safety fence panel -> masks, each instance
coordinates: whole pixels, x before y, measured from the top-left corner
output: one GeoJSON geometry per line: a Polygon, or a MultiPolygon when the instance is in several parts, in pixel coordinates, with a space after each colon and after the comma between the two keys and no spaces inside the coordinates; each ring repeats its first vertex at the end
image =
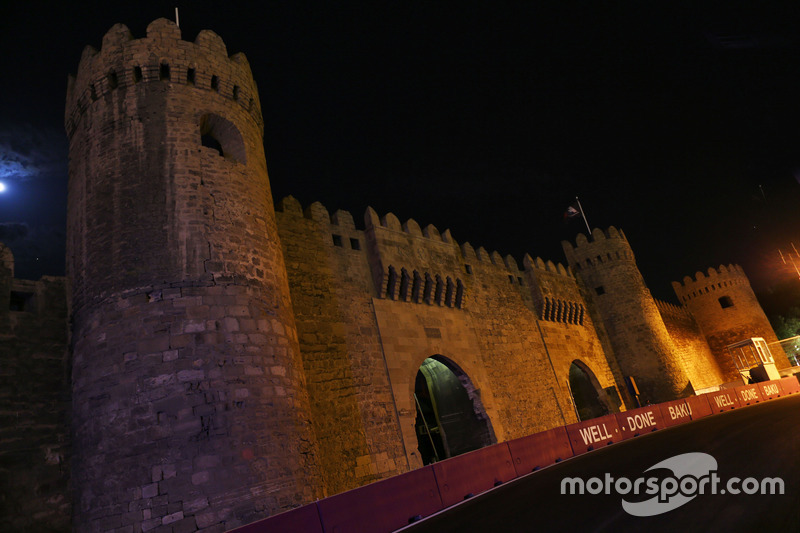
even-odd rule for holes
{"type": "MultiPolygon", "coordinates": [[[[665,427],[669,427],[681,424],[692,420],[692,411],[691,407],[687,401],[683,399],[658,404],[660,410],[662,415],[662,419],[665,427]]],[[[710,409],[706,401],[706,408],[710,410],[710,409]]]]}
{"type": "Polygon", "coordinates": [[[451,458],[434,464],[433,468],[442,502],[445,508],[517,477],[507,443],[504,442],[451,458]]]}
{"type": "Polygon", "coordinates": [[[523,475],[571,457],[573,452],[566,430],[563,426],[517,439],[507,442],[518,477],[523,475]]]}
{"type": "Polygon", "coordinates": [[[740,406],[753,405],[762,401],[763,401],[760,392],[760,387],[756,384],[752,384],[734,388],[735,389],[740,406]]]}
{"type": "Polygon", "coordinates": [[[573,451],[576,456],[587,452],[622,440],[621,433],[614,414],[605,416],[569,425],[566,428],[573,451]]]}
{"type": "Polygon", "coordinates": [[[761,396],[764,400],[768,400],[772,399],[777,398],[783,395],[779,380],[770,381],[764,382],[758,384],[760,391],[761,396]]]}
{"type": "Polygon", "coordinates": [[[727,389],[717,392],[702,395],[707,397],[709,405],[710,405],[713,413],[716,414],[735,409],[741,406],[736,393],[735,389],[727,389]]]}
{"type": "Polygon", "coordinates": [[[790,377],[783,378],[779,381],[784,395],[794,394],[800,392],[800,383],[795,375],[790,377]]]}
{"type": "Polygon", "coordinates": [[[318,501],[319,513],[325,532],[390,532],[405,526],[412,522],[435,513],[444,507],[439,492],[432,466],[428,466],[364,486],[318,501]]]}
{"type": "Polygon", "coordinates": [[[712,408],[710,394],[703,394],[696,396],[691,396],[685,399],[686,402],[690,409],[692,420],[696,420],[703,417],[713,414],[714,412],[712,408]]]}
{"type": "Polygon", "coordinates": [[[227,533],[273,533],[282,532],[305,533],[324,533],[316,503],[312,503],[295,509],[278,514],[266,519],[239,527],[227,533]]]}
{"type": "Polygon", "coordinates": [[[664,421],[658,405],[650,405],[643,407],[634,409],[621,413],[615,414],[616,419],[623,439],[627,439],[649,433],[665,427],[664,421]]]}

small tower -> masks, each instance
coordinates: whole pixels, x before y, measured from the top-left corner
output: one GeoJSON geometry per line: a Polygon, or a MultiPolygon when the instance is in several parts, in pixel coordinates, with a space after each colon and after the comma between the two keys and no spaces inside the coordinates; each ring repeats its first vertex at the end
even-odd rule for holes
{"type": "Polygon", "coordinates": [[[675,351],[668,332],[655,303],[637,267],[632,250],[624,234],[612,226],[606,231],[595,229],[589,239],[581,233],[577,237],[575,246],[565,240],[562,244],[570,266],[584,286],[587,297],[600,314],[621,370],[625,377],[633,377],[641,395],[641,402],[661,402],[685,396],[693,392],[692,387],[675,351]]]}
{"type": "Polygon", "coordinates": [[[278,237],[263,148],[263,122],[256,85],[244,54],[228,55],[224,42],[211,31],[201,31],[194,42],[183,41],[178,26],[162,18],[148,25],[146,38],[134,39],[126,26],[117,23],[103,38],[101,51],[85,48],[75,77],[69,80],[65,120],[70,146],[67,271],[72,285],[73,402],[75,530],[146,530],[183,520],[223,530],[313,500],[321,493],[308,411],[309,406],[281,246],[278,237]]]}
{"type": "MultiPolygon", "coordinates": [[[[769,343],[777,342],[777,338],[753,291],[746,275],[740,265],[720,265],[718,269],[709,268],[706,274],[697,271],[694,278],[687,276],[683,278],[683,282],[673,282],[672,285],[679,300],[691,313],[705,336],[726,380],[734,380],[740,377],[730,355],[725,348],[729,345],[753,337],[762,337],[769,343]]],[[[786,368],[791,365],[779,344],[770,344],[770,349],[778,369],[786,368]]]]}

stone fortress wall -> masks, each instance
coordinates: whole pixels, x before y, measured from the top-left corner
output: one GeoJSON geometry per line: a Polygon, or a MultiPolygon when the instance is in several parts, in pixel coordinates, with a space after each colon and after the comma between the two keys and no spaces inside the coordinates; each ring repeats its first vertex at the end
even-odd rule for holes
{"type": "MultiPolygon", "coordinates": [[[[64,392],[29,400],[30,418],[57,416],[38,448],[52,451],[40,462],[41,478],[70,475],[64,460],[55,472],[51,456],[69,457],[76,531],[220,531],[423,465],[416,429],[415,380],[423,361],[433,358],[456,374],[485,430],[484,445],[578,421],[569,378],[573,365],[587,373],[604,409],[613,412],[637,406],[625,380],[634,377],[642,402],[671,400],[731,379],[719,347],[752,336],[774,337],[740,267],[720,268],[716,290],[702,276],[675,286],[681,306],[653,300],[623,232],[612,227],[564,244],[568,267],[526,255],[522,261],[454,240],[452,233],[367,209],[361,224],[347,211],[330,212],[318,202],[304,208],[290,196],[273,207],[262,144],[263,127],[257,90],[243,54],[229,56],[221,38],[206,30],[187,43],[174,23],[161,19],[150,24],[145,38],[135,39],[124,25],[113,26],[99,51],[87,47],[69,87],[65,120],[71,155],[68,218],[68,296],[64,278],[46,278],[34,285],[48,294],[47,316],[0,306],[1,334],[15,342],[0,344],[0,352],[16,363],[0,394],[14,395],[12,383],[47,371],[64,392]],[[51,341],[16,326],[25,321],[43,328],[45,319],[61,328],[51,341]],[[34,370],[24,367],[29,348],[44,354],[34,370]],[[38,403],[61,406],[50,413],[38,403]]],[[[0,273],[0,301],[9,302],[19,282],[8,267],[0,273]]],[[[42,507],[51,495],[43,489],[29,500],[42,507]]],[[[65,524],[69,498],[63,490],[59,518],[65,524]]],[[[15,450],[7,439],[0,447],[0,458],[15,450]]],[[[23,475],[23,469],[11,466],[8,479],[23,475]]]]}
{"type": "MultiPolygon", "coordinates": [[[[767,343],[776,343],[778,340],[751,287],[747,277],[739,265],[720,265],[718,269],[710,268],[705,273],[698,271],[693,278],[687,275],[681,282],[673,282],[672,285],[681,304],[695,317],[697,325],[703,333],[726,381],[734,379],[738,374],[731,357],[724,347],[748,337],[763,337],[767,343]]],[[[777,368],[782,369],[791,366],[780,344],[772,344],[770,348],[773,354],[777,368]]]]}

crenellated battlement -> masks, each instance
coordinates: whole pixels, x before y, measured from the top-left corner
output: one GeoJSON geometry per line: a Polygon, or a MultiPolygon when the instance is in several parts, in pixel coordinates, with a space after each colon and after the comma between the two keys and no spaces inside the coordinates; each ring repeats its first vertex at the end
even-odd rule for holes
{"type": "Polygon", "coordinates": [[[668,316],[683,320],[693,320],[688,310],[684,307],[660,300],[654,299],[656,306],[663,317],[668,316]]]}
{"type": "Polygon", "coordinates": [[[569,241],[562,241],[562,245],[569,264],[576,272],[586,268],[599,267],[616,263],[620,261],[634,261],[634,257],[629,243],[623,231],[611,226],[605,230],[595,228],[589,237],[583,234],[578,234],[574,245],[569,241]]]}
{"type": "Polygon", "coordinates": [[[566,277],[574,280],[574,274],[569,269],[569,268],[560,263],[555,263],[551,260],[545,261],[538,256],[534,259],[527,253],[522,260],[526,270],[533,269],[544,271],[560,276],[566,277]]]}
{"type": "Polygon", "coordinates": [[[699,271],[695,273],[694,277],[685,276],[681,282],[673,281],[672,286],[681,302],[686,302],[700,296],[730,287],[737,286],[751,287],[749,281],[741,266],[732,264],[727,265],[729,266],[721,265],[716,269],[712,267],[708,268],[705,274],[699,271]]]}
{"type": "Polygon", "coordinates": [[[234,101],[251,115],[263,134],[263,124],[258,93],[247,58],[242,52],[229,56],[224,41],[215,33],[209,30],[201,30],[193,43],[181,40],[181,32],[174,22],[161,18],[149,24],[144,38],[136,39],[125,24],[116,24],[104,35],[100,51],[90,46],[84,48],[76,74],[68,78],[65,123],[67,134],[71,137],[83,117],[95,102],[106,99],[113,93],[156,82],[190,87],[234,101]]]}
{"type": "Polygon", "coordinates": [[[425,238],[435,242],[450,244],[454,243],[450,230],[446,229],[444,232],[440,232],[432,223],[423,228],[412,218],[408,219],[405,223],[401,223],[397,216],[390,212],[381,217],[373,208],[368,207],[364,215],[366,229],[382,228],[407,234],[414,237],[425,238]]]}

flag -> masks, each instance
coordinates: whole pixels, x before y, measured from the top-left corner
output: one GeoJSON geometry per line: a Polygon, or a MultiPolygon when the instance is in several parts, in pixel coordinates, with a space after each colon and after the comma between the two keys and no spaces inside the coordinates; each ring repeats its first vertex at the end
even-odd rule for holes
{"type": "Polygon", "coordinates": [[[575,217],[581,214],[580,207],[576,204],[578,203],[574,203],[568,206],[564,214],[564,220],[566,221],[575,217]]]}

